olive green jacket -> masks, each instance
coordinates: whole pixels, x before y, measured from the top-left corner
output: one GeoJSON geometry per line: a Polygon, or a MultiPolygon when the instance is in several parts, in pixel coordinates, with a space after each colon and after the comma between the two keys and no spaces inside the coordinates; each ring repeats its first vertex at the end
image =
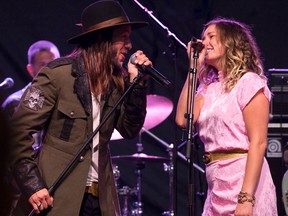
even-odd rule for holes
{"type": "MultiPolygon", "coordinates": [[[[92,99],[82,59],[60,58],[50,63],[42,69],[25,92],[21,100],[20,105],[12,120],[14,141],[12,146],[12,163],[16,180],[23,194],[19,206],[24,209],[23,202],[27,204],[28,198],[34,193],[44,187],[50,187],[73,157],[93,132],[92,107],[92,99]],[[42,128],[46,131],[40,154],[36,162],[33,158],[34,153],[32,148],[33,140],[31,135],[42,128]]],[[[101,211],[103,216],[121,215],[111,163],[109,145],[109,140],[115,127],[124,138],[133,138],[137,136],[143,125],[146,113],[146,88],[136,85],[134,89],[127,95],[122,103],[103,126],[100,131],[98,171],[99,175],[99,196],[101,211]]],[[[91,144],[89,150],[79,160],[78,164],[59,186],[53,195],[54,199],[54,206],[46,215],[53,216],[78,216],[85,188],[89,168],[91,161],[91,144]]],[[[121,95],[115,88],[107,94],[102,96],[100,103],[100,120],[110,111],[121,95]]],[[[126,88],[131,84],[125,81],[126,88]]]]}

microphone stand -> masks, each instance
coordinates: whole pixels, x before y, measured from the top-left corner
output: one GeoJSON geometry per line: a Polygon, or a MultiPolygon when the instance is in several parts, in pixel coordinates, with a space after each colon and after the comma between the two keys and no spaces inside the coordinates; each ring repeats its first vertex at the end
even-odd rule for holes
{"type": "MultiPolygon", "coordinates": [[[[135,77],[132,83],[127,89],[124,93],[115,104],[112,108],[106,115],[97,127],[86,141],[82,147],[81,147],[61,173],[48,190],[49,194],[53,195],[56,190],[63,181],[69,174],[77,165],[80,160],[89,148],[90,144],[94,137],[100,130],[107,121],[118,106],[124,99],[127,94],[131,91],[142,77],[144,75],[142,75],[139,70],[137,78],[135,77]]],[[[29,214],[28,216],[34,216],[35,214],[34,208],[29,214]]]]}
{"type": "MultiPolygon", "coordinates": [[[[173,43],[176,41],[186,50],[187,48],[187,46],[173,33],[169,30],[169,28],[162,23],[153,15],[153,11],[149,10],[145,7],[138,1],[137,0],[133,0],[138,6],[152,18],[155,22],[161,26],[163,30],[167,32],[167,37],[170,39],[171,43],[169,46],[170,48],[172,47],[174,48],[175,47],[173,43]]],[[[173,145],[172,157],[173,159],[173,170],[174,168],[173,177],[173,198],[174,196],[172,207],[173,212],[175,216],[176,216],[177,212],[177,155],[182,154],[178,152],[178,149],[176,145],[173,145]]],[[[174,62],[175,62],[176,56],[175,51],[173,54],[174,58],[174,62]]],[[[175,64],[175,68],[177,71],[176,62],[175,64]]],[[[185,155],[180,155],[184,157],[182,159],[186,158],[183,156],[185,155]]],[[[174,77],[177,78],[177,77],[178,76],[174,77]]],[[[175,75],[177,74],[176,72],[175,75]]]]}
{"type": "MultiPolygon", "coordinates": [[[[173,144],[169,145],[169,144],[162,140],[154,134],[148,130],[146,128],[142,127],[142,131],[147,133],[149,135],[156,140],[165,147],[166,147],[167,151],[172,149],[170,148],[173,147],[173,144]]],[[[193,162],[193,167],[195,168],[202,173],[205,174],[205,170],[200,166],[194,163],[193,162]]],[[[184,161],[186,161],[186,158],[181,152],[177,151],[177,156],[183,160],[184,161]]],[[[186,141],[185,143],[181,143],[184,145],[185,144],[186,146],[186,141]]]]}
{"type": "Polygon", "coordinates": [[[190,57],[191,60],[191,54],[192,48],[194,48],[193,57],[193,68],[189,68],[188,86],[187,103],[187,109],[188,113],[184,114],[187,119],[187,127],[188,131],[187,134],[186,155],[188,166],[188,200],[189,216],[194,216],[194,169],[192,165],[193,165],[194,157],[194,153],[192,149],[194,149],[194,145],[195,141],[193,133],[194,133],[193,126],[194,112],[193,107],[194,109],[194,101],[196,89],[197,79],[196,81],[197,67],[197,61],[199,57],[199,53],[203,48],[203,44],[199,42],[194,38],[192,38],[191,42],[190,57]],[[191,104],[188,104],[189,100],[191,104]],[[188,108],[189,105],[189,110],[188,108]]]}

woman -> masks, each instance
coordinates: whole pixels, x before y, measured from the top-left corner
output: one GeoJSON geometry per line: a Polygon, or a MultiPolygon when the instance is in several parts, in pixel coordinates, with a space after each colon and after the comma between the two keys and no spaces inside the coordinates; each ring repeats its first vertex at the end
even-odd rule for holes
{"type": "MultiPolygon", "coordinates": [[[[217,18],[205,24],[200,42],[205,46],[200,53],[197,66],[199,85],[194,102],[194,117],[193,122],[197,125],[199,136],[205,147],[206,176],[208,184],[207,198],[204,206],[203,215],[247,215],[268,216],[277,215],[275,187],[272,180],[268,164],[264,157],[266,145],[269,105],[271,94],[267,86],[259,53],[256,43],[248,27],[244,24],[229,19],[217,18]]],[[[182,127],[186,127],[187,121],[184,116],[187,111],[187,103],[189,75],[183,88],[178,102],[176,118],[176,123],[182,127]]],[[[188,43],[188,54],[192,51],[188,43]]]]}

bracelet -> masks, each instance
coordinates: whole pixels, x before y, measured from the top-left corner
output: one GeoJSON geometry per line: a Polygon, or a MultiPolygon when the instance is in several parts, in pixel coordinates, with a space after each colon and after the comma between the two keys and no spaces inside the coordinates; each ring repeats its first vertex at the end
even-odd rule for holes
{"type": "Polygon", "coordinates": [[[254,207],[256,199],[254,195],[250,196],[249,196],[247,192],[243,192],[241,190],[238,196],[238,203],[243,204],[245,202],[250,202],[252,203],[252,207],[254,207]]]}

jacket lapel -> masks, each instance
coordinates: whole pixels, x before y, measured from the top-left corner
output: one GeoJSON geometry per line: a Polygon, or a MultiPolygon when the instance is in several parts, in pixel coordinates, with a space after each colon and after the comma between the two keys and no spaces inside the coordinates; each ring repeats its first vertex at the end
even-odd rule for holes
{"type": "Polygon", "coordinates": [[[72,75],[76,77],[76,79],[74,85],[74,90],[76,94],[77,94],[80,101],[86,112],[90,115],[92,114],[92,102],[90,89],[88,79],[87,73],[85,69],[84,63],[82,58],[79,57],[79,58],[74,59],[73,63],[72,64],[72,75]]]}

